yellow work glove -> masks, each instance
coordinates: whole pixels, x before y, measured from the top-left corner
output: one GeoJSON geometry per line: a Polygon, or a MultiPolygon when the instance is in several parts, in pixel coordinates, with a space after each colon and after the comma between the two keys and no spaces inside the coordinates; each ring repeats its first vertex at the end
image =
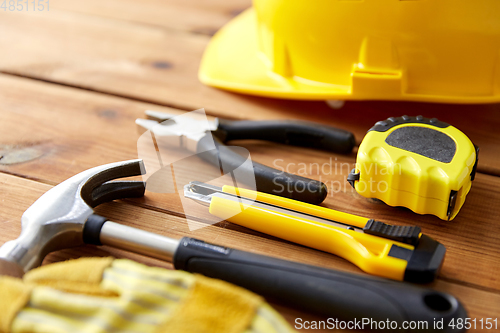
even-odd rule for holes
{"type": "Polygon", "coordinates": [[[106,258],[83,258],[47,265],[30,271],[21,279],[4,276],[0,277],[0,331],[17,333],[24,332],[37,333],[82,332],[86,333],[129,332],[148,333],[179,332],[192,333],[289,332],[293,331],[284,319],[258,296],[246,290],[226,282],[180,271],[176,271],[142,265],[129,260],[106,258]]]}

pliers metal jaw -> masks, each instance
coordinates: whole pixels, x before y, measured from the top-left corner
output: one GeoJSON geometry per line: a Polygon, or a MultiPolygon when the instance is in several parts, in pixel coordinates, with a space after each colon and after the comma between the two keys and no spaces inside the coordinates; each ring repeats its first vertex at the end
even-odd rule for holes
{"type": "Polygon", "coordinates": [[[218,129],[218,119],[210,120],[195,113],[190,114],[189,116],[185,115],[171,114],[146,109],[145,113],[148,119],[136,118],[136,124],[142,128],[149,130],[156,136],[162,137],[162,142],[183,148],[197,154],[197,146],[199,141],[209,133],[218,129]]]}
{"type": "Polygon", "coordinates": [[[327,186],[322,182],[295,175],[254,162],[251,168],[240,168],[245,165],[247,158],[240,155],[229,148],[224,143],[235,140],[265,140],[290,145],[314,148],[339,153],[350,153],[355,144],[354,135],[347,131],[310,122],[284,120],[268,121],[233,121],[222,119],[208,120],[204,117],[199,117],[195,114],[176,115],[153,111],[146,111],[147,119],[137,119],[136,123],[143,128],[151,131],[154,135],[162,138],[162,142],[171,141],[173,145],[183,147],[198,155],[203,159],[221,168],[224,173],[239,168],[239,171],[246,173],[245,178],[250,177],[255,179],[256,190],[305,202],[315,204],[321,203],[327,195],[327,186]]]}

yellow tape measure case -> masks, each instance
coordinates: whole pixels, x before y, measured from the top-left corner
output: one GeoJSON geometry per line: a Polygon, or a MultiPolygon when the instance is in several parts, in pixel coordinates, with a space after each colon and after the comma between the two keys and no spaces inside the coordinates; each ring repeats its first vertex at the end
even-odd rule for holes
{"type": "Polygon", "coordinates": [[[348,180],[358,193],[367,198],[377,198],[392,206],[401,206],[406,207],[419,214],[432,214],[444,220],[452,220],[461,208],[471,187],[471,183],[474,178],[478,157],[478,149],[467,136],[456,128],[435,118],[401,116],[403,117],[392,117],[376,123],[368,132],[358,149],[356,168],[351,171],[348,180]]]}

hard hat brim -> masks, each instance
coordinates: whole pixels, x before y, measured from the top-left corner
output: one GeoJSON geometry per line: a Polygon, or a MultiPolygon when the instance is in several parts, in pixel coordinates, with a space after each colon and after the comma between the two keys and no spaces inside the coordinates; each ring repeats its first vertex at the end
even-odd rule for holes
{"type": "Polygon", "coordinates": [[[210,42],[204,53],[199,72],[199,78],[201,82],[207,85],[232,91],[248,94],[279,98],[321,100],[336,98],[342,96],[349,98],[349,86],[340,86],[315,82],[295,77],[285,78],[273,72],[258,48],[256,18],[254,9],[250,8],[242,13],[217,32],[210,42]]]}
{"type": "MultiPolygon", "coordinates": [[[[249,8],[232,20],[216,33],[205,50],[199,70],[199,80],[207,85],[239,93],[277,98],[309,100],[390,100],[469,104],[474,103],[493,103],[500,102],[500,94],[469,96],[434,94],[407,94],[397,88],[388,90],[377,82],[373,82],[367,92],[359,90],[353,92],[353,85],[342,85],[313,81],[295,76],[286,77],[278,74],[272,70],[272,65],[269,60],[259,49],[257,19],[254,8],[249,8]]],[[[403,77],[394,77],[398,81],[402,81],[403,77]]]]}

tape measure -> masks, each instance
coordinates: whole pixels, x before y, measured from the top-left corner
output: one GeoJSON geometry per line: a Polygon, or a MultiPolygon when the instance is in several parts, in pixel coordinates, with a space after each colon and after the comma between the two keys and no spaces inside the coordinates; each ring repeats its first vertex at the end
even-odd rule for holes
{"type": "Polygon", "coordinates": [[[356,166],[348,176],[348,180],[358,193],[367,198],[377,198],[389,205],[406,207],[419,214],[432,214],[444,220],[452,220],[460,210],[471,187],[477,166],[479,150],[466,135],[453,126],[434,118],[402,116],[403,117],[391,117],[386,120],[377,122],[368,132],[359,147],[357,157],[356,166]]]}

